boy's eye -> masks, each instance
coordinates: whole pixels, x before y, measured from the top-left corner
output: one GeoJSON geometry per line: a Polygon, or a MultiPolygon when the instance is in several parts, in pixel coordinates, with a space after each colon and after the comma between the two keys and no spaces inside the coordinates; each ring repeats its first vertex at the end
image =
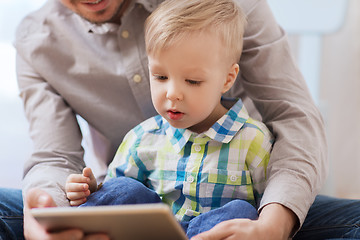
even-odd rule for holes
{"type": "Polygon", "coordinates": [[[168,79],[166,76],[156,75],[153,77],[158,80],[163,81],[168,79]]]}
{"type": "Polygon", "coordinates": [[[191,80],[188,79],[186,80],[189,84],[194,85],[200,85],[201,81],[191,80]]]}

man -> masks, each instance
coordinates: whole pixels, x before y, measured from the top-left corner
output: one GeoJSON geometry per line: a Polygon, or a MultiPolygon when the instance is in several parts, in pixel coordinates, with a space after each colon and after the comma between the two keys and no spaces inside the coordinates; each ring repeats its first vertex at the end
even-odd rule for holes
{"type": "MultiPolygon", "coordinates": [[[[84,166],[80,132],[76,119],[76,114],[82,116],[90,125],[97,156],[106,164],[110,162],[125,133],[139,122],[155,114],[150,97],[146,58],[143,36],[143,24],[147,16],[162,1],[150,0],[48,0],[47,4],[37,12],[28,16],[19,26],[16,39],[18,80],[27,118],[30,124],[30,134],[34,142],[34,152],[25,166],[24,189],[24,231],[27,239],[70,239],[83,239],[82,232],[72,229],[55,235],[49,234],[37,224],[28,211],[32,207],[59,206],[69,205],[63,187],[67,176],[72,173],[79,173],[84,166]]],[[[314,105],[301,75],[293,62],[284,32],[277,25],[265,0],[237,0],[248,18],[248,24],[244,36],[244,49],[240,64],[240,77],[227,95],[244,99],[252,117],[258,111],[276,138],[268,169],[269,178],[260,209],[260,219],[242,227],[249,229],[246,233],[234,232],[234,236],[244,239],[248,236],[263,239],[264,233],[268,239],[286,239],[303,224],[307,212],[326,177],[326,148],[323,123],[320,114],[314,105]],[[249,230],[257,231],[257,235],[249,230]]],[[[222,239],[221,233],[227,226],[220,225],[215,230],[203,239],[222,239]]],[[[12,201],[18,210],[22,208],[18,191],[12,201]]],[[[313,207],[324,206],[318,198],[313,207]]],[[[235,222],[235,229],[243,229],[235,222]]],[[[318,239],[323,235],[311,235],[318,239]]],[[[5,197],[6,189],[0,193],[5,197]]]]}

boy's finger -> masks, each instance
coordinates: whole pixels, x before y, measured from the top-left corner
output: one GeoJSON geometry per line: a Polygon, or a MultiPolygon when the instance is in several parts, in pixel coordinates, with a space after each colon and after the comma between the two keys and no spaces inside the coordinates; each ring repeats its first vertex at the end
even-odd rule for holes
{"type": "Polygon", "coordinates": [[[89,180],[89,183],[88,181],[90,191],[93,192],[97,191],[97,181],[91,169],[87,167],[83,169],[83,174],[86,178],[87,176],[89,180]]]}
{"type": "Polygon", "coordinates": [[[78,206],[86,202],[86,198],[81,198],[83,199],[75,200],[71,200],[70,203],[71,206],[78,206]]]}
{"type": "Polygon", "coordinates": [[[69,175],[67,179],[67,183],[87,183],[89,182],[89,178],[84,176],[81,174],[72,174],[70,175],[69,175]]]}
{"type": "Polygon", "coordinates": [[[89,190],[89,185],[85,183],[86,184],[80,183],[67,183],[66,186],[66,192],[84,192],[89,190]]]}
{"type": "Polygon", "coordinates": [[[89,195],[89,191],[88,193],[84,192],[67,192],[67,194],[66,195],[69,200],[74,201],[82,199],[87,199],[85,198],[89,195]]]}
{"type": "Polygon", "coordinates": [[[94,178],[93,172],[92,172],[91,168],[87,167],[86,166],[83,170],[83,176],[87,177],[91,179],[94,178]]]}

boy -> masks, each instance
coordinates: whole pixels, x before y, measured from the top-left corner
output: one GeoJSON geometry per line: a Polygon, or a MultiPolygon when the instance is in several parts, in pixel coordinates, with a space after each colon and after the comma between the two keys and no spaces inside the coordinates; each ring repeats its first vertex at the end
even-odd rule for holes
{"type": "Polygon", "coordinates": [[[273,137],[265,125],[250,118],[240,99],[229,109],[225,108],[221,101],[222,95],[230,89],[237,77],[242,47],[241,41],[244,30],[245,18],[238,6],[231,0],[215,0],[209,1],[199,0],[183,1],[169,0],[160,5],[149,17],[146,22],[145,33],[146,49],[148,56],[152,101],[159,115],[145,121],[129,132],[120,146],[114,159],[109,167],[108,178],[116,178],[106,182],[101,190],[93,194],[87,199],[91,192],[96,192],[96,181],[90,169],[85,167],[82,175],[70,175],[66,185],[67,196],[71,205],[76,206],[85,202],[89,205],[120,204],[164,201],[170,205],[177,219],[181,222],[189,237],[211,228],[219,222],[237,218],[257,219],[256,210],[247,203],[258,206],[265,187],[266,173],[273,137]],[[211,222],[208,226],[197,226],[199,222],[211,222]],[[222,216],[216,221],[212,221],[218,214],[222,216]],[[130,177],[144,184],[140,185],[130,177]]]}

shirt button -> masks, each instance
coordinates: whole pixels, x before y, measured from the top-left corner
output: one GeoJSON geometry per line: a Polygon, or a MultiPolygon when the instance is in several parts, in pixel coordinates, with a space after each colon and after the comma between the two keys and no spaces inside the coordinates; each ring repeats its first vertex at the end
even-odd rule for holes
{"type": "Polygon", "coordinates": [[[196,152],[199,152],[201,150],[201,146],[198,145],[197,144],[194,148],[196,152]]]}
{"type": "Polygon", "coordinates": [[[125,39],[129,38],[129,31],[125,30],[123,32],[122,30],[121,36],[125,39]]]}
{"type": "Polygon", "coordinates": [[[231,181],[234,182],[237,180],[237,176],[233,175],[231,175],[230,178],[231,181]]]}
{"type": "Polygon", "coordinates": [[[141,75],[137,74],[136,73],[133,77],[133,81],[136,83],[140,83],[142,80],[142,79],[141,75]]]}
{"type": "Polygon", "coordinates": [[[192,176],[188,176],[187,179],[187,181],[191,183],[194,182],[194,177],[192,176]]]}

